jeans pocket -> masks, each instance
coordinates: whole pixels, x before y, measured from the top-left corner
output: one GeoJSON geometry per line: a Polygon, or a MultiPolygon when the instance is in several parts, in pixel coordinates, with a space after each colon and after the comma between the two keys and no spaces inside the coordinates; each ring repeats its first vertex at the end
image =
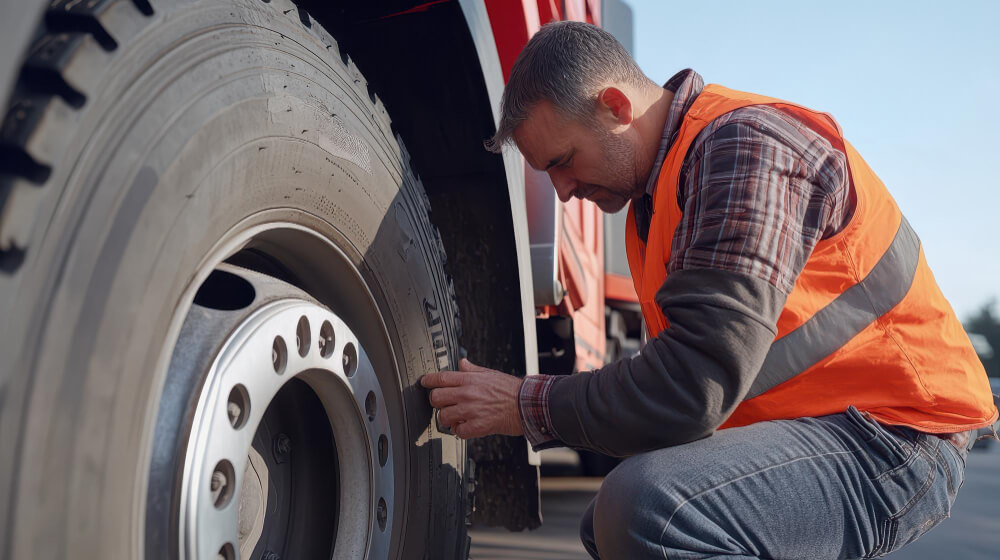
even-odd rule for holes
{"type": "Polygon", "coordinates": [[[873,480],[883,478],[906,466],[916,457],[919,433],[907,428],[891,426],[885,426],[875,421],[852,405],[846,410],[845,415],[864,439],[865,454],[869,461],[868,474],[873,480]]]}
{"type": "Polygon", "coordinates": [[[906,486],[911,486],[915,491],[913,495],[896,514],[890,517],[891,531],[884,548],[883,554],[895,551],[914,541],[948,517],[960,486],[964,480],[964,470],[959,462],[953,459],[957,455],[942,447],[953,445],[940,439],[940,444],[920,448],[919,453],[921,462],[926,461],[927,469],[914,469],[904,476],[916,477],[906,486]]]}

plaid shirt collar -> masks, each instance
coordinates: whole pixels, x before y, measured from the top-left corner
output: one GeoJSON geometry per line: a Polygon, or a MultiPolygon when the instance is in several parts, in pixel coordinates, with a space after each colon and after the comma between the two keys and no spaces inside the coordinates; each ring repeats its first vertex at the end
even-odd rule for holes
{"type": "Polygon", "coordinates": [[[646,193],[651,196],[655,188],[666,154],[676,137],[684,116],[704,87],[703,78],[696,72],[689,68],[678,72],[665,83],[664,88],[674,93],[674,97],[669,108],[660,144],[646,184],[646,193]]]}

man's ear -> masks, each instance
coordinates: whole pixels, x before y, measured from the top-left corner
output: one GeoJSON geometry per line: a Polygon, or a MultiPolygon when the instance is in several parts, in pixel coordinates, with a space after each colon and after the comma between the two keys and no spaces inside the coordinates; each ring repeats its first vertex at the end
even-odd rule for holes
{"type": "Polygon", "coordinates": [[[624,92],[616,87],[610,86],[600,91],[598,95],[599,108],[608,110],[620,125],[628,125],[633,121],[632,103],[624,92]]]}

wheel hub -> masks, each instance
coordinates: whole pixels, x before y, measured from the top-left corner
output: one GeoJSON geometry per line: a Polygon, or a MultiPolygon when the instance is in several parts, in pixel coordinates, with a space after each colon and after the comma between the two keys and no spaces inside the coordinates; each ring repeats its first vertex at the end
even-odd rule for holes
{"type": "Polygon", "coordinates": [[[386,557],[389,549],[393,506],[392,437],[382,389],[365,349],[346,323],[296,288],[270,277],[229,265],[221,265],[215,274],[231,275],[251,285],[248,305],[234,310],[231,294],[239,291],[229,286],[222,310],[199,304],[198,298],[188,315],[169,368],[206,371],[198,395],[182,469],[178,531],[181,558],[294,557],[319,550],[334,558],[386,557]]]}

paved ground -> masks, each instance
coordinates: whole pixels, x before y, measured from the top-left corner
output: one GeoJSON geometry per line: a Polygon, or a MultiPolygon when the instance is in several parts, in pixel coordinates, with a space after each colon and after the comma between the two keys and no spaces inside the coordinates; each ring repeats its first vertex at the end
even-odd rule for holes
{"type": "Polygon", "coordinates": [[[602,478],[559,477],[542,479],[542,496],[543,526],[535,531],[516,533],[494,528],[474,528],[472,535],[473,542],[470,560],[570,560],[590,558],[583,547],[578,536],[579,519],[584,510],[599,488],[602,478]]]}
{"type": "MultiPolygon", "coordinates": [[[[985,451],[975,450],[969,458],[966,479],[950,518],[910,546],[888,557],[894,560],[996,560],[1000,557],[1000,444],[995,444],[985,451]]],[[[472,531],[473,543],[470,557],[474,560],[585,560],[589,559],[578,538],[578,520],[584,509],[599,487],[600,479],[574,478],[542,478],[544,527],[532,532],[513,533],[491,528],[476,528],[472,531]]]]}

